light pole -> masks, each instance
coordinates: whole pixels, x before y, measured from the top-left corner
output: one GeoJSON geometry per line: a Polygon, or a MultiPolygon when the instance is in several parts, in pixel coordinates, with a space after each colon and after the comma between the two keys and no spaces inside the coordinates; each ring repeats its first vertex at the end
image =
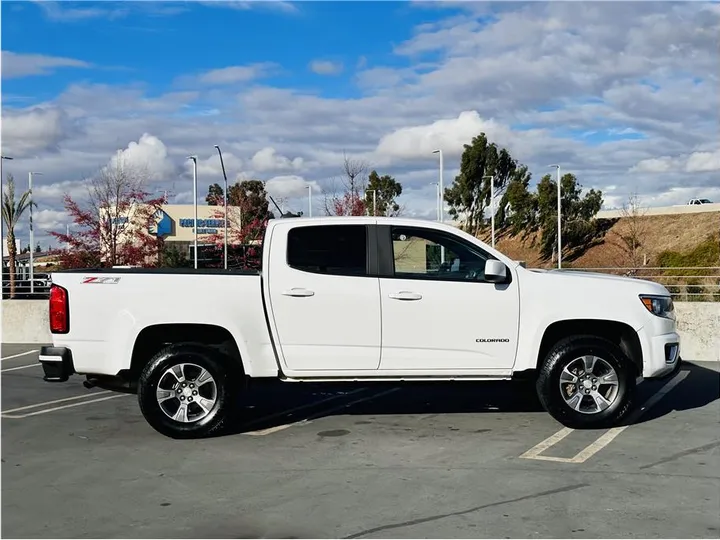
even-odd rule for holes
{"type": "Polygon", "coordinates": [[[430,184],[436,186],[436,221],[440,221],[440,193],[439,182],[433,182],[430,184]]]}
{"type": "Polygon", "coordinates": [[[30,241],[30,256],[29,260],[30,266],[29,270],[30,272],[30,291],[31,297],[34,293],[34,252],[35,248],[34,243],[33,214],[33,202],[32,183],[34,175],[41,175],[44,173],[38,172],[28,172],[29,192],[29,208],[30,212],[29,217],[30,241]]]}
{"type": "Polygon", "coordinates": [[[491,239],[492,247],[495,248],[495,208],[494,203],[495,199],[494,186],[494,175],[487,175],[483,177],[483,181],[486,177],[490,179],[491,195],[490,194],[491,220],[491,239]]]}
{"type": "MultiPolygon", "coordinates": [[[[443,178],[443,153],[442,149],[437,149],[432,152],[433,154],[438,153],[439,155],[439,183],[440,199],[439,203],[440,217],[439,221],[442,223],[444,222],[444,206],[443,197],[444,193],[443,178]]],[[[441,246],[441,264],[444,264],[445,260],[445,255],[444,246],[441,246]]]]}
{"type": "Polygon", "coordinates": [[[224,180],[224,194],[223,198],[224,204],[224,268],[228,270],[228,209],[227,205],[228,187],[228,183],[222,155],[219,145],[214,145],[218,152],[220,159],[224,180]]]}
{"type": "Polygon", "coordinates": [[[440,203],[440,217],[439,221],[444,223],[444,210],[443,197],[444,193],[443,178],[443,167],[444,169],[443,160],[443,151],[440,149],[432,151],[433,155],[435,153],[439,154],[439,181],[440,203]]]}
{"type": "Polygon", "coordinates": [[[561,178],[560,165],[556,164],[554,165],[550,165],[549,167],[553,167],[557,169],[557,240],[558,262],[558,269],[561,269],[562,253],[561,225],[561,178]]]}
{"type": "Polygon", "coordinates": [[[197,156],[188,156],[188,159],[193,160],[193,193],[194,215],[194,268],[198,269],[198,225],[197,202],[197,156]]]}
{"type": "MultiPolygon", "coordinates": [[[[2,205],[4,200],[4,192],[3,185],[4,179],[2,169],[2,162],[5,160],[13,160],[13,158],[8,156],[0,156],[0,205],[2,205]]],[[[0,215],[0,242],[4,242],[0,247],[0,256],[4,249],[4,245],[6,244],[5,238],[3,232],[4,224],[4,220],[0,215]]],[[[1,256],[0,261],[3,260],[1,256]]],[[[0,268],[3,268],[1,264],[0,268]]]]}
{"type": "Polygon", "coordinates": [[[305,186],[308,190],[308,216],[312,218],[312,186],[310,185],[305,186]]]}

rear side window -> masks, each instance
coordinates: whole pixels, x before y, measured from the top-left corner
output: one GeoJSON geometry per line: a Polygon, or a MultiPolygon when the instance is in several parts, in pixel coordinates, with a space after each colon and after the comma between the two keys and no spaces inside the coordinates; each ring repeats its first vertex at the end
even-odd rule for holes
{"type": "Polygon", "coordinates": [[[321,225],[319,226],[301,226],[291,229],[288,234],[287,263],[290,267],[307,272],[326,274],[352,276],[367,276],[367,234],[365,225],[321,225]]]}

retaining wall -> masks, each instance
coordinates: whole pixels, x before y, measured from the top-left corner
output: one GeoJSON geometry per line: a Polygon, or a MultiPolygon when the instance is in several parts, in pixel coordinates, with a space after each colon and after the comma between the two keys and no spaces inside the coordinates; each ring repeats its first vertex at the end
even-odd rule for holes
{"type": "MultiPolygon", "coordinates": [[[[681,336],[681,356],[687,360],[710,361],[720,361],[720,303],[675,302],[678,319],[678,330],[681,336]]],[[[48,319],[48,300],[2,300],[2,343],[51,343],[48,319]]]]}

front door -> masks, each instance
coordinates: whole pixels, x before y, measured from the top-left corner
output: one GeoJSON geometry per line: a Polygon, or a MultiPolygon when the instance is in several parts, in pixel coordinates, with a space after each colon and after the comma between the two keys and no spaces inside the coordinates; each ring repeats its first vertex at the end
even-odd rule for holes
{"type": "Polygon", "coordinates": [[[507,370],[513,366],[518,338],[519,312],[519,297],[517,279],[512,279],[509,283],[495,284],[484,280],[485,261],[492,256],[479,246],[451,233],[424,227],[391,226],[378,228],[381,236],[378,242],[388,244],[387,234],[391,235],[392,277],[380,277],[382,316],[382,341],[381,370],[507,370]]]}
{"type": "Polygon", "coordinates": [[[302,225],[302,220],[294,220],[285,235],[284,227],[276,227],[273,235],[268,272],[271,316],[275,324],[278,351],[284,360],[287,369],[295,371],[343,371],[378,370],[380,359],[381,316],[380,311],[379,278],[369,276],[368,237],[368,226],[359,224],[302,225]]]}

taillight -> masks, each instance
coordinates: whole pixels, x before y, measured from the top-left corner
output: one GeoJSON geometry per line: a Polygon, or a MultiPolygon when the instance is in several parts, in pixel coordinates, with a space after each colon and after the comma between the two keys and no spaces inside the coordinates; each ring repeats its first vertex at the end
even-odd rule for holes
{"type": "Polygon", "coordinates": [[[51,333],[56,334],[61,334],[68,333],[69,329],[69,307],[67,290],[59,285],[53,284],[50,289],[49,309],[50,329],[51,333]]]}

